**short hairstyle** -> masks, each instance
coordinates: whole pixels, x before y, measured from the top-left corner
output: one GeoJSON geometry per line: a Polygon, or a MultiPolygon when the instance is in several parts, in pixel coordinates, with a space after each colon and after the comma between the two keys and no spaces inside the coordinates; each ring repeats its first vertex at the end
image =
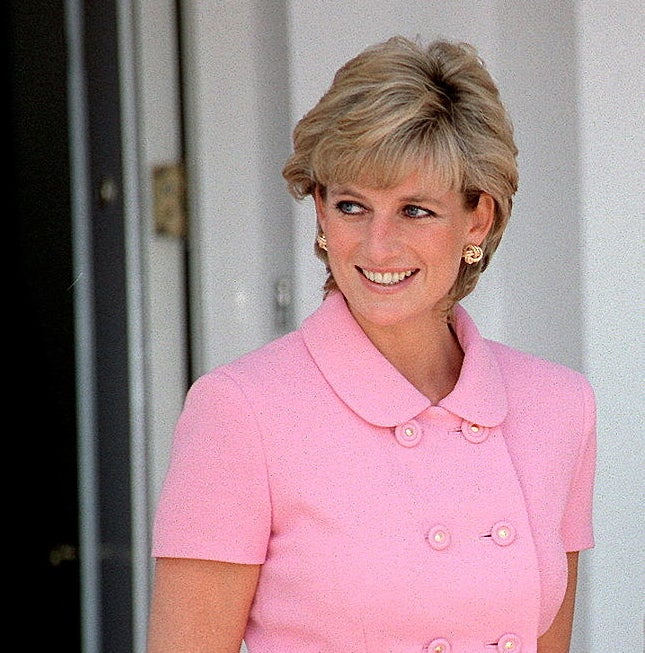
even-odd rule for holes
{"type": "MultiPolygon", "coordinates": [[[[425,45],[396,35],[382,43],[369,47],[337,70],[331,86],[318,102],[297,124],[293,132],[293,151],[282,170],[289,191],[297,200],[313,194],[317,188],[322,194],[331,183],[355,183],[380,188],[396,186],[414,171],[424,170],[451,189],[462,193],[466,208],[475,208],[482,191],[490,194],[495,202],[495,221],[482,245],[484,256],[480,262],[468,265],[463,261],[449,297],[451,306],[472,291],[499,244],[512,209],[512,199],[518,185],[517,154],[511,121],[501,101],[497,86],[475,49],[467,44],[438,40],[425,45]]],[[[325,286],[325,294],[337,287],[327,263],[328,276],[325,286]]],[[[315,244],[316,254],[327,264],[326,253],[315,244]]]]}

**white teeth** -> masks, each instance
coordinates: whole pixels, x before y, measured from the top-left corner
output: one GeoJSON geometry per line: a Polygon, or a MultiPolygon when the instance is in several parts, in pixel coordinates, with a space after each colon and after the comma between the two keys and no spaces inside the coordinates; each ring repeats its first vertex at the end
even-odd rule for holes
{"type": "Polygon", "coordinates": [[[371,281],[383,285],[394,285],[407,278],[415,271],[413,270],[409,270],[405,272],[388,272],[384,273],[376,272],[361,268],[361,270],[365,277],[371,281]]]}

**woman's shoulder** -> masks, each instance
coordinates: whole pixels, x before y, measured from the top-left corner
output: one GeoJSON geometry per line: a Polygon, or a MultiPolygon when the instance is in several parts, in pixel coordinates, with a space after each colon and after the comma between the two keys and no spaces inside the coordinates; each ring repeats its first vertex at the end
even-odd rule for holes
{"type": "Polygon", "coordinates": [[[220,365],[201,375],[193,384],[205,391],[222,390],[236,386],[241,389],[263,388],[265,390],[294,383],[306,373],[312,362],[299,331],[294,331],[244,354],[235,360],[220,365]]]}
{"type": "Polygon", "coordinates": [[[532,392],[541,391],[552,396],[554,392],[559,393],[561,398],[571,393],[577,395],[582,394],[592,397],[593,391],[590,383],[583,373],[566,365],[519,349],[494,340],[486,340],[488,345],[494,354],[507,385],[511,389],[526,389],[532,392]]]}

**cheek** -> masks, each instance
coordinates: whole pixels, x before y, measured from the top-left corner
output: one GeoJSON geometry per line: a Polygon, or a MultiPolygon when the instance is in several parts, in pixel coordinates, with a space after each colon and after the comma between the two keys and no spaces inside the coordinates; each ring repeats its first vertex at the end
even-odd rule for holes
{"type": "Polygon", "coordinates": [[[458,268],[460,264],[463,248],[463,239],[451,232],[443,234],[435,234],[427,241],[425,249],[427,253],[427,259],[433,261],[436,265],[441,266],[454,267],[458,268]]]}
{"type": "Polygon", "coordinates": [[[327,255],[328,264],[335,277],[347,276],[348,270],[353,269],[353,258],[347,250],[347,243],[340,245],[337,243],[335,247],[329,247],[327,255]]]}
{"type": "Polygon", "coordinates": [[[360,234],[348,227],[338,220],[331,219],[326,221],[325,226],[325,232],[327,236],[330,257],[334,256],[339,257],[348,256],[351,252],[356,250],[360,246],[361,240],[360,234]]]}

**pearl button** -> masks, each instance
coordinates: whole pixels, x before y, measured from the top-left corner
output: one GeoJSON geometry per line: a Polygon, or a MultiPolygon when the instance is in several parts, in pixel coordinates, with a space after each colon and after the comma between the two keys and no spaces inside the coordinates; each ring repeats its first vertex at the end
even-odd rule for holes
{"type": "Polygon", "coordinates": [[[502,521],[496,523],[491,530],[491,537],[495,543],[501,546],[508,546],[516,539],[516,529],[508,522],[502,521]]]}
{"type": "Polygon", "coordinates": [[[450,643],[446,639],[442,638],[437,638],[431,642],[425,649],[427,653],[450,653],[451,649],[450,643]]]}
{"type": "Polygon", "coordinates": [[[485,441],[488,437],[490,430],[483,426],[463,420],[461,427],[461,432],[466,440],[474,444],[478,444],[485,441]]]}
{"type": "Polygon", "coordinates": [[[442,550],[448,547],[451,541],[450,533],[446,527],[442,525],[435,525],[428,533],[427,538],[431,547],[436,550],[442,550]]]}
{"type": "Polygon", "coordinates": [[[419,425],[414,420],[395,427],[394,433],[397,440],[402,446],[408,447],[412,447],[418,444],[421,439],[422,431],[419,425]]]}
{"type": "Polygon", "coordinates": [[[520,638],[516,635],[512,633],[507,633],[500,638],[497,645],[497,649],[499,653],[520,653],[521,649],[521,642],[520,638]]]}

